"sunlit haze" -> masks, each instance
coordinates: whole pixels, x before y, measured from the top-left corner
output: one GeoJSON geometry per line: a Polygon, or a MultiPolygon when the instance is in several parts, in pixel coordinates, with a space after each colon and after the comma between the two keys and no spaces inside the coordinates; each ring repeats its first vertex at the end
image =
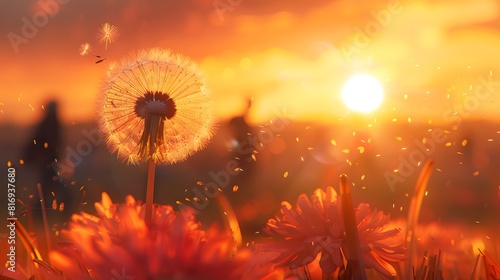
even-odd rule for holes
{"type": "MultiPolygon", "coordinates": [[[[500,4],[493,0],[433,1],[366,1],[358,6],[349,1],[317,1],[313,3],[268,1],[244,1],[228,10],[217,9],[212,2],[198,0],[152,3],[145,1],[63,1],[55,7],[43,8],[44,1],[2,1],[0,33],[4,35],[0,48],[1,72],[0,123],[32,124],[43,115],[42,107],[50,98],[59,100],[63,120],[68,123],[96,120],[95,102],[109,65],[134,51],[155,47],[167,48],[193,58],[205,73],[214,99],[218,118],[223,119],[242,113],[248,98],[255,99],[248,119],[253,123],[265,122],[274,117],[276,111],[286,111],[292,118],[305,121],[334,122],[345,117],[351,110],[343,105],[341,90],[348,77],[360,72],[372,73],[384,84],[385,96],[383,104],[372,116],[382,118],[412,118],[416,122],[443,122],[443,113],[450,108],[462,104],[481,82],[479,77],[496,81],[500,61],[493,59],[500,46],[500,4]],[[97,35],[106,22],[118,28],[119,35],[112,43],[100,44],[97,35]],[[93,55],[81,56],[79,47],[89,42],[91,52],[105,59],[97,65],[93,55]],[[53,11],[45,17],[35,18],[37,26],[32,19],[45,10],[53,11]]],[[[494,102],[482,102],[471,118],[494,117],[497,109],[494,102]]]]}

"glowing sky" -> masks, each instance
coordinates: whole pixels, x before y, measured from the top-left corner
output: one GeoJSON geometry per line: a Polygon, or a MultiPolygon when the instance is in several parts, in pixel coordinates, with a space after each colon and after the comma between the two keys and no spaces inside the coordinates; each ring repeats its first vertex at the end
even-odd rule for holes
{"type": "Polygon", "coordinates": [[[446,121],[446,116],[461,109],[475,118],[491,118],[496,113],[496,98],[500,89],[500,60],[496,59],[500,44],[500,2],[494,0],[398,1],[301,1],[229,0],[185,0],[151,1],[91,0],[87,1],[67,0],[16,1],[0,0],[0,54],[1,68],[0,123],[31,124],[43,113],[41,107],[50,97],[60,100],[62,119],[68,123],[94,120],[96,115],[96,99],[109,62],[118,60],[137,49],[156,47],[168,48],[192,57],[206,74],[215,100],[217,116],[224,118],[241,112],[250,96],[255,99],[250,116],[253,122],[267,121],[278,111],[286,110],[291,117],[301,120],[333,121],[350,115],[341,100],[340,93],[344,80],[356,72],[369,72],[383,83],[387,95],[381,108],[373,117],[397,117],[425,121],[432,118],[436,121],[446,121]],[[96,37],[97,31],[106,21],[119,27],[120,37],[105,50],[96,37]],[[107,58],[103,63],[96,65],[94,56],[79,56],[78,48],[87,41],[95,53],[107,58]],[[28,29],[26,21],[35,26],[35,31],[28,29]],[[478,87],[482,87],[482,95],[475,94],[478,87]]]}

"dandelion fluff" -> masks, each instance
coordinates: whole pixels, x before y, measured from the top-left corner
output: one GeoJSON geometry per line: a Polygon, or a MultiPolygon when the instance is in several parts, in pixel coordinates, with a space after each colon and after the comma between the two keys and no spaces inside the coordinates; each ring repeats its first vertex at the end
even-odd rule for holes
{"type": "Polygon", "coordinates": [[[85,43],[81,44],[81,45],[79,49],[80,55],[83,56],[87,55],[90,51],[90,44],[88,43],[85,43]]]}
{"type": "Polygon", "coordinates": [[[184,160],[191,155],[204,147],[213,134],[213,125],[212,104],[205,83],[205,79],[195,63],[188,58],[162,49],[153,49],[141,51],[109,69],[107,77],[103,87],[103,98],[101,106],[101,129],[107,137],[108,145],[113,152],[117,152],[118,157],[131,164],[145,162],[151,158],[157,164],[170,164],[184,160]]]}
{"type": "Polygon", "coordinates": [[[107,49],[107,46],[115,41],[119,36],[118,28],[110,23],[106,23],[102,25],[102,26],[99,30],[97,37],[98,38],[100,43],[105,43],[105,49],[107,49]]]}

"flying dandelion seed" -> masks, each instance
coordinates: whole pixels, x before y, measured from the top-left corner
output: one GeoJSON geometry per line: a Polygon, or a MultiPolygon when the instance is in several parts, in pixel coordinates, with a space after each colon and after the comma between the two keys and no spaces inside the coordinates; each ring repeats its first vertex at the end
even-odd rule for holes
{"type": "Polygon", "coordinates": [[[97,37],[99,39],[99,43],[105,43],[105,49],[107,49],[108,44],[110,44],[114,42],[119,36],[118,28],[116,26],[109,24],[111,23],[106,23],[102,25],[102,26],[99,30],[97,37]]]}
{"type": "Polygon", "coordinates": [[[88,54],[90,50],[90,44],[88,43],[84,43],[80,45],[79,51],[81,56],[84,56],[88,54]]]}
{"type": "Polygon", "coordinates": [[[91,47],[89,43],[82,43],[79,49],[80,53],[81,56],[85,56],[85,55],[89,54],[97,58],[99,59],[94,63],[97,64],[98,64],[107,59],[105,58],[104,58],[99,55],[97,55],[91,52],[91,47]]]}
{"type": "Polygon", "coordinates": [[[172,54],[169,50],[155,49],[140,51],[130,59],[126,60],[111,70],[104,85],[104,99],[102,105],[102,112],[101,127],[107,138],[110,149],[118,153],[118,157],[124,159],[127,163],[135,164],[152,159],[156,164],[173,163],[182,161],[205,146],[213,134],[212,107],[208,92],[204,84],[204,77],[196,64],[184,56],[172,54]]]}

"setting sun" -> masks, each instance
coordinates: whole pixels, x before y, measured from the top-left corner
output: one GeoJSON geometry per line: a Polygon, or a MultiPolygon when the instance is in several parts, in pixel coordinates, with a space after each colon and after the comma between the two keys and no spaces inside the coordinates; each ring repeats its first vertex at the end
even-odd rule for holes
{"type": "Polygon", "coordinates": [[[367,74],[356,74],[347,80],[342,89],[342,98],[347,107],[352,110],[357,112],[368,113],[372,112],[378,108],[381,105],[383,97],[383,91],[382,86],[377,79],[367,74]]]}

